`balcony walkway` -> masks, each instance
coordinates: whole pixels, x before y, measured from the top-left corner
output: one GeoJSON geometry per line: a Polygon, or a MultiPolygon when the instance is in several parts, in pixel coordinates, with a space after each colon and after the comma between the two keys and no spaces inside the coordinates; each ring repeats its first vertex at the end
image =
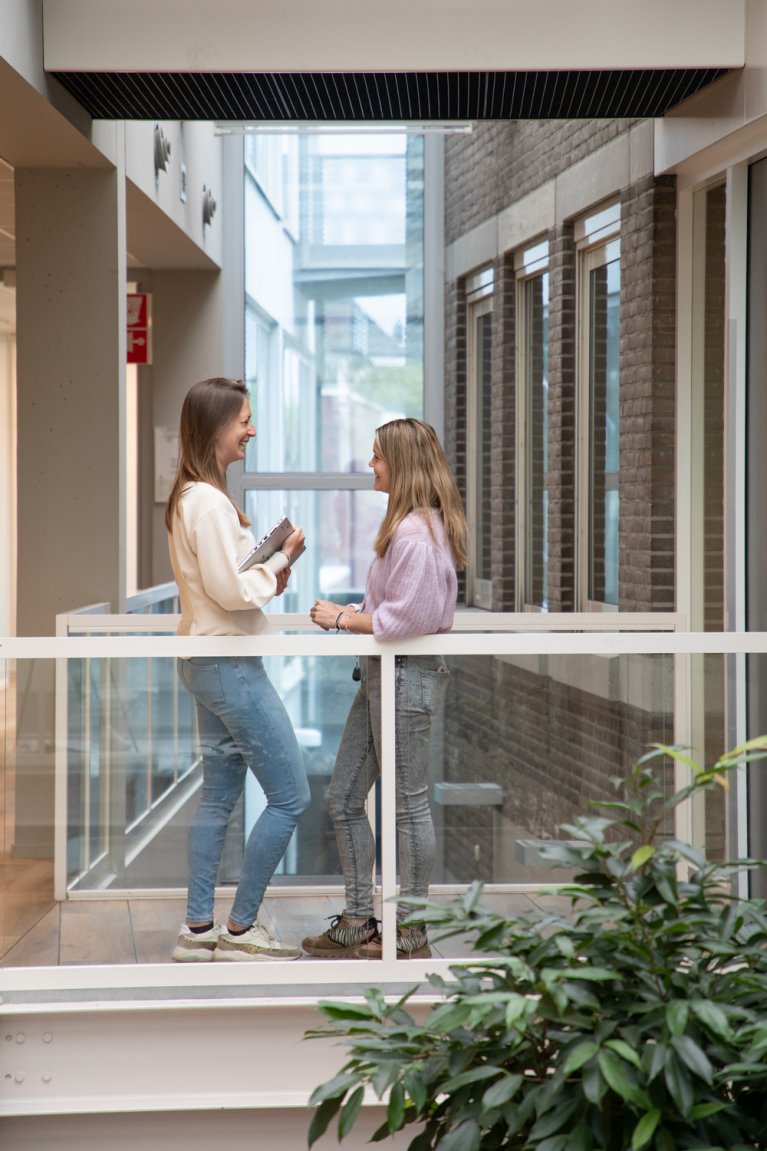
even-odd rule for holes
{"type": "MultiPolygon", "coordinates": [[[[151,964],[168,962],[185,909],[184,898],[110,898],[52,903],[46,908],[38,907],[38,919],[15,940],[6,933],[0,967],[38,967],[42,966],[151,964]]],[[[322,895],[271,895],[264,904],[266,922],[278,937],[292,944],[298,944],[306,935],[319,933],[328,926],[328,919],[342,909],[343,899],[340,893],[338,897],[322,895]]],[[[525,913],[536,909],[569,908],[569,901],[550,895],[489,893],[482,898],[483,905],[505,914],[525,913]]],[[[438,958],[457,958],[470,954],[471,948],[465,939],[454,937],[432,945],[433,955],[438,958]]],[[[217,919],[224,920],[230,905],[230,899],[221,899],[216,908],[217,919]]],[[[311,964],[313,959],[307,955],[304,962],[311,964]]]]}

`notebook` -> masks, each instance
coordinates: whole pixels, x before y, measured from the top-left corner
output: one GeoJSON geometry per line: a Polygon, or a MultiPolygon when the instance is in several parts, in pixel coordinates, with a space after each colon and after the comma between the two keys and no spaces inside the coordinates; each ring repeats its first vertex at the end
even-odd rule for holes
{"type": "MultiPolygon", "coordinates": [[[[292,523],[286,516],[280,516],[270,528],[255,544],[239,563],[237,568],[238,572],[243,572],[256,564],[263,563],[275,553],[294,530],[292,523]]],[[[295,562],[305,549],[303,546],[300,551],[294,554],[291,559],[291,564],[295,562]]]]}

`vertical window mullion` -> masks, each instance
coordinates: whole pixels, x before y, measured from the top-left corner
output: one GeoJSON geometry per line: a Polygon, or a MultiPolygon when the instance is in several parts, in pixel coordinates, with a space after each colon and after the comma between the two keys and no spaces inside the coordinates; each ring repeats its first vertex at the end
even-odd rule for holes
{"type": "Polygon", "coordinates": [[[521,281],[517,296],[519,303],[518,331],[521,335],[518,352],[518,377],[521,382],[519,421],[524,432],[519,447],[521,455],[519,471],[522,514],[519,535],[522,564],[522,606],[526,609],[546,610],[548,605],[548,301],[549,277],[546,270],[521,281]]]}
{"type": "Polygon", "coordinates": [[[488,609],[492,607],[491,554],[492,533],[491,526],[491,473],[492,399],[491,378],[492,356],[492,273],[488,271],[477,278],[478,285],[473,292],[469,291],[468,328],[468,412],[469,416],[468,439],[468,502],[470,531],[467,593],[470,605],[488,609]]]}
{"type": "Polygon", "coordinates": [[[620,241],[610,238],[608,242],[582,249],[580,258],[579,324],[581,335],[580,380],[581,459],[579,469],[579,574],[579,599],[584,609],[603,610],[619,606],[620,472],[620,241]]]}

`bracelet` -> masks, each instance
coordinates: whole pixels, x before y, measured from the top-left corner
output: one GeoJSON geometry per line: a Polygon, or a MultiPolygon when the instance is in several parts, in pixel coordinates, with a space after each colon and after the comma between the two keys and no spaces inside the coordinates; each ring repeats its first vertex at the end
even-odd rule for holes
{"type": "Polygon", "coordinates": [[[335,630],[338,631],[340,630],[339,623],[344,613],[343,608],[339,613],[336,619],[335,624],[335,630]]]}
{"type": "Polygon", "coordinates": [[[344,617],[346,622],[341,624],[348,634],[350,630],[349,627],[349,623],[351,614],[351,610],[347,610],[344,617]]]}

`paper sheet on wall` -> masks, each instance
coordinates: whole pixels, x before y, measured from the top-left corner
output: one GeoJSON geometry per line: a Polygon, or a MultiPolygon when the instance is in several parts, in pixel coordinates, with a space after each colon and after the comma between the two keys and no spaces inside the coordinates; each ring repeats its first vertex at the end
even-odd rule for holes
{"type": "Polygon", "coordinates": [[[178,429],[174,427],[162,427],[156,426],[154,439],[155,447],[155,502],[163,503],[167,501],[176,474],[178,455],[178,429]]]}

